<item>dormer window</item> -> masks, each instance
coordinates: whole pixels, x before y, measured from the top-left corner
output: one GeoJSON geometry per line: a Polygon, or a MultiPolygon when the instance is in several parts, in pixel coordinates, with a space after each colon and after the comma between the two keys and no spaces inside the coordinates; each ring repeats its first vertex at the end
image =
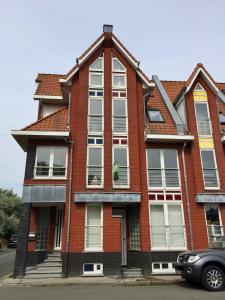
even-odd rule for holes
{"type": "Polygon", "coordinates": [[[160,122],[164,122],[161,112],[159,110],[149,109],[147,111],[149,120],[150,122],[154,122],[156,123],[160,122]]]}

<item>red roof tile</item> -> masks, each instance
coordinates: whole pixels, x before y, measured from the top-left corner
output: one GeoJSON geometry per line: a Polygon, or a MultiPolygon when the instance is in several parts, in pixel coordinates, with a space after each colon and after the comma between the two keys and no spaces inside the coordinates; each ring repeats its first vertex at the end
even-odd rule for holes
{"type": "Polygon", "coordinates": [[[67,107],[63,107],[63,108],[57,111],[52,114],[45,117],[29,125],[22,129],[20,130],[33,131],[68,131],[67,125],[68,117],[68,109],[67,107]]]}
{"type": "Polygon", "coordinates": [[[38,86],[36,90],[35,95],[39,95],[56,96],[62,96],[61,90],[59,82],[59,79],[64,78],[64,75],[56,74],[41,74],[39,73],[36,79],[36,81],[38,84],[38,86]]]}

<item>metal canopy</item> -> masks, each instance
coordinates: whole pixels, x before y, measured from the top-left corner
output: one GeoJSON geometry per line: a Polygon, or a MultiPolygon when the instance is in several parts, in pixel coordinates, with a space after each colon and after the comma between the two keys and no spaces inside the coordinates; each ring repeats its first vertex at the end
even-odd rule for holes
{"type": "Polygon", "coordinates": [[[24,185],[23,189],[22,202],[25,203],[65,203],[66,195],[66,185],[24,185]]]}
{"type": "Polygon", "coordinates": [[[199,203],[225,203],[225,194],[197,194],[195,197],[196,202],[199,203]]]}
{"type": "Polygon", "coordinates": [[[139,203],[141,200],[141,194],[139,193],[96,193],[86,192],[84,193],[74,193],[74,201],[77,202],[82,202],[99,203],[103,202],[118,203],[139,203]]]}

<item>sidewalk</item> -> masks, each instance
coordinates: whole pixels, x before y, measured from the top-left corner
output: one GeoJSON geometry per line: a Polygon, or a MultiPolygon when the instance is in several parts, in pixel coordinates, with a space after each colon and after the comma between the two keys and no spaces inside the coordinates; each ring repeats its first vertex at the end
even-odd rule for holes
{"type": "Polygon", "coordinates": [[[8,277],[3,278],[0,282],[0,286],[8,287],[29,286],[73,286],[85,286],[108,285],[133,286],[159,285],[177,284],[185,281],[179,276],[173,275],[161,275],[159,276],[152,276],[141,278],[128,278],[124,279],[119,277],[75,277],[65,278],[33,279],[16,279],[8,277]]]}

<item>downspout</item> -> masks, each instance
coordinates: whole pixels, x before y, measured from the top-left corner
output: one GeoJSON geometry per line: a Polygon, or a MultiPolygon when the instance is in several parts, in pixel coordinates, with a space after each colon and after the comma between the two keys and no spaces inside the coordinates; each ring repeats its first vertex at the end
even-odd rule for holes
{"type": "Polygon", "coordinates": [[[72,174],[73,158],[74,142],[70,140],[71,141],[67,141],[70,145],[70,166],[69,185],[69,189],[68,202],[67,221],[66,241],[66,256],[65,273],[65,277],[68,277],[69,258],[69,249],[70,233],[71,215],[71,209],[72,191],[72,174]]]}
{"type": "Polygon", "coordinates": [[[187,202],[188,218],[189,228],[190,234],[191,250],[194,250],[193,235],[192,226],[191,215],[190,204],[190,200],[188,190],[187,176],[186,171],[185,156],[184,151],[186,147],[187,142],[184,142],[183,146],[182,147],[182,157],[183,169],[184,175],[185,189],[185,193],[187,202]]]}

